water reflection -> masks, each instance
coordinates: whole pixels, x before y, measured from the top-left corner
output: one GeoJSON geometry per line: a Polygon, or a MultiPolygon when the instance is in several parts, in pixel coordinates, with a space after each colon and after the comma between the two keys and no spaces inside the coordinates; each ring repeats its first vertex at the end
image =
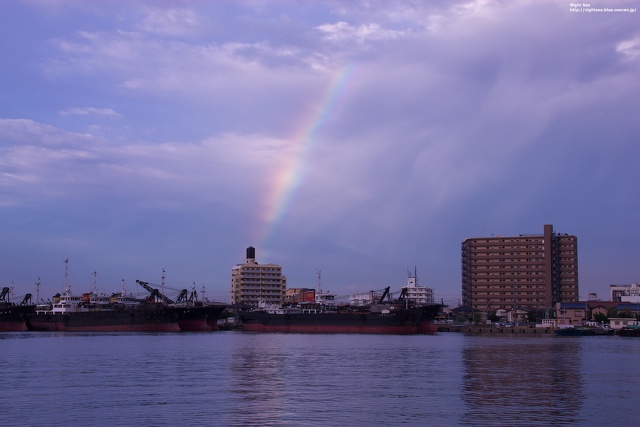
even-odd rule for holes
{"type": "MultiPolygon", "coordinates": [[[[269,335],[253,335],[254,340],[248,340],[248,346],[236,348],[231,352],[230,371],[230,383],[228,387],[230,410],[227,421],[228,425],[280,425],[287,416],[286,399],[286,386],[285,382],[286,374],[286,359],[285,350],[276,346],[265,345],[264,341],[269,335]]],[[[277,340],[280,336],[272,335],[271,340],[277,340]]]]}
{"type": "Polygon", "coordinates": [[[462,423],[493,425],[533,424],[540,425],[576,424],[582,421],[578,415],[585,397],[583,371],[582,345],[580,340],[565,340],[554,337],[508,337],[482,338],[468,337],[469,342],[463,351],[463,380],[462,399],[466,407],[462,423]]]}

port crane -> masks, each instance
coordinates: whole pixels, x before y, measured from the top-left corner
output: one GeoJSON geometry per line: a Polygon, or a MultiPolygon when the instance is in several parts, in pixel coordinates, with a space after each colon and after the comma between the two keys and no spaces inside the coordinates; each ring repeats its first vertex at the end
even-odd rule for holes
{"type": "MultiPolygon", "coordinates": [[[[9,287],[3,287],[1,291],[0,292],[0,302],[9,303],[10,303],[8,296],[10,292],[11,291],[9,287]]],[[[18,305],[22,306],[23,305],[29,305],[31,302],[32,295],[31,293],[27,293],[24,297],[23,299],[18,305]]]]}
{"type": "Polygon", "coordinates": [[[142,287],[150,293],[150,295],[147,299],[147,301],[152,302],[158,298],[162,300],[166,304],[177,304],[181,303],[186,304],[188,303],[193,304],[197,304],[197,293],[195,289],[190,293],[188,293],[187,289],[182,289],[179,295],[175,301],[174,301],[163,294],[156,288],[153,287],[147,282],[136,280],[136,283],[142,287]]]}
{"type": "Polygon", "coordinates": [[[165,304],[174,304],[174,301],[169,298],[163,294],[156,288],[151,287],[149,283],[144,281],[136,280],[136,283],[142,287],[150,293],[150,296],[146,299],[150,302],[156,301],[156,298],[160,298],[165,304]]]}

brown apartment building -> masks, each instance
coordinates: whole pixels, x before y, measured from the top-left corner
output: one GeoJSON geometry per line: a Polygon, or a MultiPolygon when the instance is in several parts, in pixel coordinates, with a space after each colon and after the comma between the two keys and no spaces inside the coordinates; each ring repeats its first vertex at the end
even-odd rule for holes
{"type": "Polygon", "coordinates": [[[573,235],[554,233],[552,224],[545,224],[543,234],[535,235],[502,236],[465,239],[462,243],[462,290],[463,304],[483,313],[495,312],[500,309],[511,310],[534,310],[551,312],[557,302],[578,301],[578,270],[577,237],[573,235]]]}

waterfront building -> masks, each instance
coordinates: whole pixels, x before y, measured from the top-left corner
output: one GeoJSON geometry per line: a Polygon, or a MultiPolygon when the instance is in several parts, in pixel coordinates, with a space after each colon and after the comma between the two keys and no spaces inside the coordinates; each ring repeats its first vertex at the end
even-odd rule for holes
{"type": "Polygon", "coordinates": [[[579,325],[585,322],[595,321],[599,315],[605,317],[610,317],[617,316],[627,308],[627,315],[632,315],[628,311],[629,305],[621,304],[616,302],[604,301],[594,301],[590,300],[584,301],[560,302],[556,303],[556,311],[557,323],[560,327],[572,325],[579,325]]]}
{"type": "Polygon", "coordinates": [[[255,249],[251,246],[246,249],[246,262],[232,267],[231,274],[231,304],[244,304],[257,305],[261,299],[268,303],[281,304],[285,298],[286,290],[286,278],[282,273],[282,267],[275,264],[258,264],[255,257],[255,249]]]}
{"type": "Polygon", "coordinates": [[[617,331],[625,327],[630,326],[640,326],[640,321],[635,319],[629,318],[609,318],[609,327],[612,329],[617,331]]]}
{"type": "Polygon", "coordinates": [[[577,302],[560,302],[556,303],[556,307],[557,323],[558,327],[563,327],[575,325],[579,325],[589,320],[589,308],[587,302],[575,301],[577,302]]]}
{"type": "Polygon", "coordinates": [[[557,302],[578,301],[578,264],[577,237],[569,234],[555,233],[551,224],[545,224],[543,234],[521,234],[517,236],[504,236],[473,238],[467,238],[462,243],[462,289],[463,305],[472,307],[474,311],[486,313],[495,312],[500,309],[519,311],[524,310],[542,312],[549,317],[557,302]]]}
{"type": "Polygon", "coordinates": [[[640,301],[640,284],[628,284],[626,285],[610,285],[611,301],[616,302],[636,302],[640,301]]]}

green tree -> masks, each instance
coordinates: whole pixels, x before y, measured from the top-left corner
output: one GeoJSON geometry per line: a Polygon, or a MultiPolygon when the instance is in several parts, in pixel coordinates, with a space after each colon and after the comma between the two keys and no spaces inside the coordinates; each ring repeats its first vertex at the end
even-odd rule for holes
{"type": "Polygon", "coordinates": [[[474,312],[473,315],[473,322],[476,324],[480,323],[482,319],[482,313],[480,312],[474,312]]]}
{"type": "Polygon", "coordinates": [[[595,313],[593,317],[594,319],[594,321],[601,323],[608,323],[608,316],[602,313],[595,313]]]}

